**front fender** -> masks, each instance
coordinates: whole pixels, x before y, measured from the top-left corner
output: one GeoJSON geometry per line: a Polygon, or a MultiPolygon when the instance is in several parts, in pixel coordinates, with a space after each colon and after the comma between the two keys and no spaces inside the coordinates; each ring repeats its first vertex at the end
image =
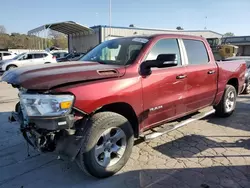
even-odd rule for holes
{"type": "Polygon", "coordinates": [[[76,123],[78,128],[75,135],[73,135],[67,136],[61,139],[57,142],[57,146],[55,152],[61,157],[69,159],[70,161],[74,161],[82,148],[83,153],[84,152],[85,152],[83,147],[84,141],[85,143],[84,136],[85,130],[87,121],[89,116],[87,116],[77,122],[76,123]]]}

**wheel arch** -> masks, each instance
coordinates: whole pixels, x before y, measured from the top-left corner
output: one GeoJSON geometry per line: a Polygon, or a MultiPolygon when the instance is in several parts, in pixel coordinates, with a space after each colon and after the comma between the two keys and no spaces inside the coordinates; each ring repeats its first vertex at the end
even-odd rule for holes
{"type": "Polygon", "coordinates": [[[227,85],[232,85],[236,90],[237,94],[239,94],[239,82],[237,78],[232,78],[228,80],[227,85]]]}
{"type": "Polygon", "coordinates": [[[129,121],[132,126],[134,133],[134,135],[137,139],[139,136],[139,122],[136,114],[133,108],[130,104],[123,102],[117,102],[113,103],[107,104],[103,106],[94,112],[96,113],[100,112],[109,111],[120,114],[121,115],[125,117],[129,121]]]}
{"type": "Polygon", "coordinates": [[[9,67],[13,66],[18,67],[18,66],[14,64],[10,64],[6,66],[5,70],[7,71],[9,68],[9,67]]]}

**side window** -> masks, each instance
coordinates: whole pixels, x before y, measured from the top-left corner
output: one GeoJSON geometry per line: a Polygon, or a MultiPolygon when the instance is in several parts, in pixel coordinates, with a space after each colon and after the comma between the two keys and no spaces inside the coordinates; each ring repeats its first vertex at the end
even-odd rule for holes
{"type": "Polygon", "coordinates": [[[185,46],[188,58],[189,65],[190,64],[192,65],[205,64],[209,62],[208,54],[205,46],[203,42],[202,41],[194,40],[190,40],[184,39],[183,41],[185,46]]]}
{"type": "Polygon", "coordinates": [[[43,58],[43,54],[34,54],[34,58],[36,59],[39,58],[43,58]]]}
{"type": "Polygon", "coordinates": [[[156,60],[159,54],[175,54],[177,55],[177,59],[178,65],[181,65],[181,61],[179,45],[178,44],[177,39],[163,39],[159,41],[153,46],[153,47],[147,57],[146,60],[156,60]]]}
{"type": "Polygon", "coordinates": [[[3,53],[3,56],[10,56],[12,54],[8,53],[3,53]]]}
{"type": "Polygon", "coordinates": [[[43,56],[41,57],[47,57],[49,55],[45,53],[41,55],[43,56]]]}
{"type": "Polygon", "coordinates": [[[33,55],[32,54],[28,54],[26,59],[33,59],[33,55]]]}

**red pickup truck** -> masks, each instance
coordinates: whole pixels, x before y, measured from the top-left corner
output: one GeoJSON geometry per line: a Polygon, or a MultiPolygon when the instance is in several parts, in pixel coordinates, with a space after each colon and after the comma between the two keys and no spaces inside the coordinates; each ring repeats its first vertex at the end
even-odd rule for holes
{"type": "Polygon", "coordinates": [[[57,65],[34,66],[15,69],[7,72],[3,75],[2,80],[18,88],[20,101],[16,106],[15,110],[10,117],[10,121],[20,121],[20,128],[24,137],[29,144],[43,152],[55,152],[62,156],[67,156],[78,163],[79,167],[94,176],[101,178],[111,176],[122,168],[130,157],[135,138],[151,139],[213,113],[221,117],[226,117],[231,115],[235,109],[237,96],[242,90],[245,79],[246,63],[242,61],[233,62],[216,62],[208,43],[204,38],[191,36],[167,34],[127,37],[105,41],[90,51],[78,62],[61,63],[57,65]],[[152,128],[157,129],[151,132],[152,128]]]}

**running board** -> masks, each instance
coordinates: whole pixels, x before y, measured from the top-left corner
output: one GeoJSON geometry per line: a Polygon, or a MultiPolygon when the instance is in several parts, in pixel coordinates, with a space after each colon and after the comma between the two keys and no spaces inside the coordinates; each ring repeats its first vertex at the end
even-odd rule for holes
{"type": "Polygon", "coordinates": [[[188,124],[197,120],[201,119],[214,113],[215,111],[213,108],[212,110],[205,112],[201,112],[198,114],[197,114],[186,120],[182,121],[181,122],[174,125],[170,125],[165,128],[163,128],[160,130],[159,131],[144,135],[144,139],[147,140],[153,139],[169,132],[175,130],[188,124]]]}

